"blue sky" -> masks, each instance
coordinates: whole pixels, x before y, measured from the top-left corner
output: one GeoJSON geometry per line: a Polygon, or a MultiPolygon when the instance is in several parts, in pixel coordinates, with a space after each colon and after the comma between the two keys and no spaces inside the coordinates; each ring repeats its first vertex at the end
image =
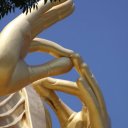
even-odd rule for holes
{"type": "MultiPolygon", "coordinates": [[[[111,120],[112,128],[124,128],[128,126],[128,109],[127,111],[128,105],[128,66],[128,14],[127,16],[128,10],[128,0],[97,0],[83,0],[81,1],[75,0],[75,4],[76,8],[73,14],[69,17],[53,26],[45,31],[38,36],[47,39],[52,40],[65,47],[73,50],[79,53],[83,58],[88,65],[95,76],[103,93],[111,120]]],[[[79,100],[69,95],[65,95],[59,92],[60,97],[71,107],[75,110],[79,111],[81,107],[79,100]]],[[[35,54],[29,55],[26,59],[27,62],[33,64],[38,64],[43,62],[51,58],[43,54],[44,57],[42,57],[42,54],[37,53],[35,54]]],[[[20,12],[18,10],[17,13],[8,15],[0,21],[0,30],[20,12]]],[[[73,71],[65,76],[59,76],[64,79],[76,80],[79,76],[73,71]]],[[[53,128],[59,128],[59,125],[52,111],[53,124],[53,128]]]]}

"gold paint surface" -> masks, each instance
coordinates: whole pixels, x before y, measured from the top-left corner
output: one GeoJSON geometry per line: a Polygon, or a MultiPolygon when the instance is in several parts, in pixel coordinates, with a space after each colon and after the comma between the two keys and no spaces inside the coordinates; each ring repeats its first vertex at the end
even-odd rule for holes
{"type": "Polygon", "coordinates": [[[45,107],[44,108],[43,101],[49,104],[56,114],[60,122],[61,128],[110,128],[109,116],[108,116],[104,99],[97,83],[93,75],[88,68],[87,64],[83,61],[79,54],[71,50],[65,48],[52,41],[35,37],[40,33],[59,21],[70,15],[74,10],[74,4],[72,0],[61,0],[61,2],[57,1],[51,3],[50,0],[44,5],[44,0],[40,0],[38,3],[38,10],[33,9],[27,14],[21,14],[7,25],[0,34],[0,100],[0,128],[52,128],[51,120],[50,115],[45,107]],[[27,65],[24,59],[27,53],[34,52],[45,52],[55,57],[54,59],[50,61],[40,65],[35,66],[27,65]],[[61,91],[78,97],[83,105],[81,111],[77,112],[73,110],[68,106],[56,95],[55,91],[61,91]],[[52,76],[68,73],[74,66],[79,75],[78,81],[70,81],[52,78],[52,76]]]}

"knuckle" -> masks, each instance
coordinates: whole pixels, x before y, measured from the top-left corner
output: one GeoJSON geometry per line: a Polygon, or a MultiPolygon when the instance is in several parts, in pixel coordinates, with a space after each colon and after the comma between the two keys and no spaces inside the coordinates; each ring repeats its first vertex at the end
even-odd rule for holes
{"type": "Polygon", "coordinates": [[[76,52],[73,52],[71,55],[72,58],[80,58],[80,54],[76,52]]]}
{"type": "Polygon", "coordinates": [[[83,63],[82,63],[81,67],[84,68],[88,68],[88,66],[85,62],[83,63]]]}

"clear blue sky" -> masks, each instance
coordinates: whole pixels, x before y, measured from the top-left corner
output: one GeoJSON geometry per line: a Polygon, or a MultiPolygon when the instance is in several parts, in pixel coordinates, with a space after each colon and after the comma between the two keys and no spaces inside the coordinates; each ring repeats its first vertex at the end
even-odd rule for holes
{"type": "MultiPolygon", "coordinates": [[[[75,0],[75,4],[76,8],[72,16],[68,17],[67,19],[60,22],[55,25],[39,35],[40,37],[52,40],[65,47],[73,50],[79,53],[83,58],[88,65],[95,76],[103,93],[107,106],[108,111],[111,119],[112,124],[112,128],[126,128],[128,125],[128,66],[128,13],[128,1],[126,0],[80,0],[82,1],[75,0]]],[[[66,103],[77,111],[80,110],[80,103],[77,99],[70,96],[59,93],[59,94],[66,103]]],[[[26,60],[29,63],[33,64],[42,63],[46,59],[44,53],[44,58],[39,54],[33,54],[33,56],[28,56],[26,60]]],[[[6,17],[0,21],[0,30],[11,20],[18,14],[16,12],[15,14],[11,14],[6,17]]],[[[77,76],[75,72],[71,72],[73,73],[67,74],[61,78],[73,80],[77,80],[77,76]]],[[[53,124],[53,128],[59,128],[58,122],[57,122],[55,117],[52,112],[53,121],[54,120],[53,124]]]]}

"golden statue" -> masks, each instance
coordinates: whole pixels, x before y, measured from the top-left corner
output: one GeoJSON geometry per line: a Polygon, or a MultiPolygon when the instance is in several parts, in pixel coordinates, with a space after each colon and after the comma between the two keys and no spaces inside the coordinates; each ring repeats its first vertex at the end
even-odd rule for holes
{"type": "Polygon", "coordinates": [[[38,9],[36,10],[32,9],[31,13],[25,14],[20,15],[12,21],[4,28],[0,34],[0,96],[0,128],[51,128],[51,121],[50,116],[47,110],[44,106],[41,99],[43,99],[50,105],[57,115],[61,125],[61,128],[110,128],[110,124],[103,97],[99,88],[92,74],[89,70],[87,66],[83,61],[79,55],[71,50],[62,47],[54,42],[48,40],[42,39],[36,37],[38,34],[52,25],[68,16],[73,12],[74,8],[74,4],[72,0],[57,0],[51,3],[50,0],[44,5],[44,0],[40,0],[38,3],[38,9]],[[24,60],[26,55],[31,52],[35,52],[37,51],[42,52],[46,52],[55,57],[56,58],[51,61],[41,65],[35,66],[28,65],[24,60]],[[83,105],[81,112],[76,112],[72,110],[64,103],[59,98],[54,91],[56,90],[71,94],[78,97],[81,101],[83,105]],[[51,78],[53,76],[66,73],[70,71],[74,66],[76,70],[80,76],[76,82],[51,78]],[[38,93],[40,96],[39,98],[38,93]]]}

